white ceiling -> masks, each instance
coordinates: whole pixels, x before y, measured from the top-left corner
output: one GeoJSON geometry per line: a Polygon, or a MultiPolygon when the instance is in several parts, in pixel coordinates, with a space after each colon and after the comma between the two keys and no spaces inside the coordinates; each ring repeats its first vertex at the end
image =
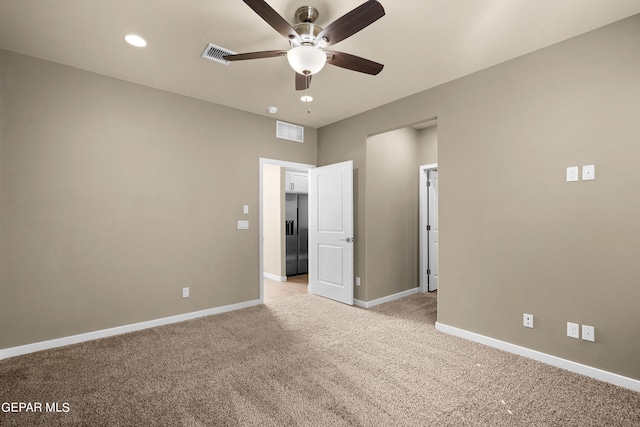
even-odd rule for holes
{"type": "MultiPolygon", "coordinates": [[[[156,88],[267,116],[267,106],[279,107],[275,118],[317,128],[608,24],[640,12],[640,0],[382,0],[387,16],[330,49],[358,55],[386,65],[378,76],[371,76],[328,65],[314,77],[309,91],[316,100],[309,105],[299,101],[301,93],[294,90],[294,74],[284,57],[235,62],[225,66],[200,58],[208,42],[240,53],[262,50],[288,49],[288,42],[240,0],[0,0],[0,47],[6,49],[156,88]],[[123,35],[137,33],[148,41],[147,48],[134,48],[123,42],[123,35]]],[[[311,4],[319,10],[318,26],[324,26],[361,4],[365,0],[267,0],[270,6],[291,23],[296,8],[311,4]]]]}

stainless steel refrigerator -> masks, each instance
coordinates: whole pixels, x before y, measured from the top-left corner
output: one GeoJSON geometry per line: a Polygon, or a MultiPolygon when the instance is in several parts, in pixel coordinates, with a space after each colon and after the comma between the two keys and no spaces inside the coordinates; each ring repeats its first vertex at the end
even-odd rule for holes
{"type": "Polygon", "coordinates": [[[302,274],[307,274],[308,270],[308,195],[304,194],[286,193],[285,208],[286,259],[286,275],[290,276],[302,274]]]}

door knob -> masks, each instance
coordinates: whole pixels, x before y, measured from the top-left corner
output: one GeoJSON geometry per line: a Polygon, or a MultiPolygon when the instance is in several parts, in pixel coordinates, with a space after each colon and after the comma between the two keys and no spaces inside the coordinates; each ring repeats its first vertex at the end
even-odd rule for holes
{"type": "Polygon", "coordinates": [[[340,239],[343,241],[345,241],[349,243],[355,243],[355,238],[348,237],[344,239],[340,239]]]}

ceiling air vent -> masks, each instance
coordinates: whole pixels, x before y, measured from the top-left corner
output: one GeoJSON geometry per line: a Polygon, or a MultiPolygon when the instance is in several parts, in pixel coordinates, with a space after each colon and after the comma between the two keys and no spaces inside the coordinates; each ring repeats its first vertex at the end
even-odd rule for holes
{"type": "Polygon", "coordinates": [[[278,138],[290,140],[298,142],[303,143],[304,137],[304,127],[280,121],[276,121],[276,137],[278,138]]]}
{"type": "Polygon", "coordinates": [[[222,48],[211,43],[210,42],[200,57],[225,65],[229,65],[230,61],[224,59],[223,56],[230,54],[237,54],[235,52],[222,48]]]}

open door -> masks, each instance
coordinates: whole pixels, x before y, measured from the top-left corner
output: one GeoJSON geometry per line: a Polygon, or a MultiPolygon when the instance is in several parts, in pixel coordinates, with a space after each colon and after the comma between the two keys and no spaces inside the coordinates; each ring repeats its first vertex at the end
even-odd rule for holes
{"type": "Polygon", "coordinates": [[[428,291],[434,291],[438,289],[438,174],[437,170],[430,170],[428,173],[428,224],[427,228],[428,232],[428,291]]]}
{"type": "Polygon", "coordinates": [[[354,305],[354,263],[353,256],[354,250],[353,217],[353,161],[339,163],[309,170],[309,292],[350,305],[354,305]]]}

